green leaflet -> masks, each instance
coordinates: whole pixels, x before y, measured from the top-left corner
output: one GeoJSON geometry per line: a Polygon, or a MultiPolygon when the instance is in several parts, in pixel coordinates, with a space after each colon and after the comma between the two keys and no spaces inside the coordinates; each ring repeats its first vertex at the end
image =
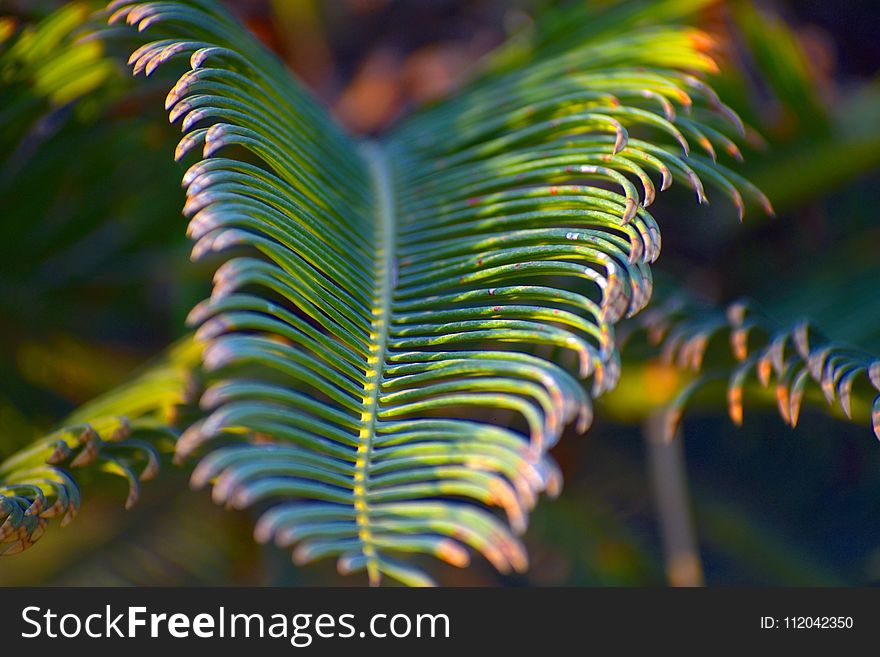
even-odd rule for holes
{"type": "Polygon", "coordinates": [[[694,30],[663,24],[589,32],[557,52],[538,50],[528,65],[486,72],[455,97],[413,115],[380,141],[360,143],[344,134],[274,58],[211,1],[110,3],[109,22],[132,24],[156,38],[132,53],[134,72],[149,74],[166,61],[187,55],[191,65],[168,94],[166,109],[184,128],[176,159],[202,152],[184,175],[194,259],[221,254],[212,295],[189,316],[205,346],[203,365],[217,378],[201,400],[209,415],[189,428],[176,446],[179,459],[206,447],[210,449],[193,474],[194,486],[213,482],[214,500],[238,507],[263,506],[255,537],[293,548],[297,563],[333,556],[342,572],[366,571],[373,585],[384,575],[414,586],[433,582],[406,554],[428,554],[463,567],[473,548],[503,572],[525,569],[528,560],[519,539],[538,494],[558,492],[561,476],[547,452],[572,420],[584,431],[591,417],[591,400],[579,379],[592,378],[592,396],[614,387],[619,369],[613,325],[644,307],[652,292],[650,268],[661,247],[658,225],[647,209],[659,190],[677,181],[706,199],[702,178],[743,209],[750,199],[770,207],[763,194],[714,160],[732,149],[729,134],[743,126],[695,74],[715,66],[700,48],[705,39],[694,30]],[[574,365],[554,363],[538,355],[545,346],[571,353],[574,365]]]}

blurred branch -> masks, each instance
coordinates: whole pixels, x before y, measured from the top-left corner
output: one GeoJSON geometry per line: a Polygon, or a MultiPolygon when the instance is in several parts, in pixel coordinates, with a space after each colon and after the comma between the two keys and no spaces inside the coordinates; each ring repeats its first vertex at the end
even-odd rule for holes
{"type": "Polygon", "coordinates": [[[678,587],[695,587],[704,585],[702,564],[691,514],[682,437],[678,436],[673,440],[667,440],[664,433],[665,418],[662,413],[653,413],[644,422],[643,429],[650,475],[654,491],[654,500],[656,505],[658,528],[661,537],[668,584],[678,587]]]}

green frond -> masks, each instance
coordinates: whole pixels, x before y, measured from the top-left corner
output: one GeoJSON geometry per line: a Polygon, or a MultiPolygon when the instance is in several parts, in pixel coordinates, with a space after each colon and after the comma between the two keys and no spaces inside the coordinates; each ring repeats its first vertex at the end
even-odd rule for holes
{"type": "Polygon", "coordinates": [[[790,326],[780,326],[743,301],[732,304],[725,311],[694,308],[679,299],[673,300],[643,314],[636,322],[647,333],[649,340],[659,348],[661,361],[680,368],[703,373],[688,384],[667,407],[666,435],[670,438],[674,435],[689,400],[710,381],[727,380],[727,410],[733,422],[740,426],[743,419],[743,399],[746,386],[759,383],[765,389],[772,387],[779,412],[784,421],[793,428],[797,425],[802,405],[812,387],[830,405],[836,403],[847,418],[854,419],[854,400],[860,406],[858,416],[869,416],[875,433],[880,440],[880,358],[828,339],[806,320],[790,326]],[[704,363],[704,358],[710,347],[726,342],[729,358],[719,363],[704,363]]]}
{"type": "Polygon", "coordinates": [[[140,483],[155,478],[160,466],[160,453],[173,451],[179,432],[173,425],[179,418],[180,408],[191,403],[195,394],[193,374],[198,366],[201,347],[191,340],[184,340],[175,346],[162,358],[128,383],[83,406],[61,423],[61,427],[38,439],[24,449],[0,461],[0,555],[15,554],[29,547],[40,538],[51,518],[60,517],[62,527],[74,518],[79,508],[81,495],[73,473],[83,468],[126,478],[129,488],[125,508],[130,508],[139,499],[140,483]]]}
{"type": "Polygon", "coordinates": [[[136,75],[186,57],[190,66],[167,96],[166,108],[184,132],[175,159],[195,160],[184,175],[194,259],[222,257],[211,296],[189,315],[205,348],[203,363],[215,380],[200,402],[209,415],[189,428],[176,445],[179,459],[205,447],[210,450],[192,475],[196,487],[212,482],[216,502],[267,508],[257,524],[256,538],[293,548],[297,563],[333,556],[342,572],[366,571],[373,585],[384,575],[410,585],[431,584],[431,578],[401,555],[428,554],[463,567],[472,548],[503,572],[526,568],[526,554],[518,538],[539,493],[559,491],[560,474],[548,452],[571,421],[584,431],[591,417],[591,400],[579,379],[590,378],[593,397],[614,386],[619,372],[613,325],[646,306],[653,286],[649,265],[660,252],[660,229],[647,209],[659,191],[678,181],[706,201],[705,183],[731,199],[741,213],[749,201],[770,206],[762,194],[715,159],[727,156],[741,124],[697,75],[714,68],[703,35],[689,28],[627,21],[625,31],[579,24],[578,38],[558,49],[541,47],[528,66],[490,65],[459,95],[410,117],[379,141],[359,141],[345,134],[257,41],[212,2],[115,2],[106,9],[111,25],[130,24],[153,37],[129,58],[136,75]],[[544,344],[575,354],[575,367],[548,361],[535,353],[544,344]],[[504,412],[519,418],[510,424],[491,420],[504,412]]]}

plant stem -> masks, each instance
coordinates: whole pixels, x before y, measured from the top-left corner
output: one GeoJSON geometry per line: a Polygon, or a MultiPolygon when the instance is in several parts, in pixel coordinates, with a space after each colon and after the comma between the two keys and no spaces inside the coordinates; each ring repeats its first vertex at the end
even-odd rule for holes
{"type": "Polygon", "coordinates": [[[379,412],[379,397],[385,365],[385,355],[389,328],[391,303],[394,285],[395,241],[395,211],[388,167],[384,154],[378,145],[369,142],[364,144],[362,151],[372,174],[375,198],[377,254],[375,283],[370,336],[370,354],[365,375],[361,424],[355,469],[354,501],[363,553],[367,560],[367,571],[370,583],[373,587],[380,583],[381,576],[376,549],[369,521],[369,505],[367,498],[370,460],[379,412]]]}
{"type": "Polygon", "coordinates": [[[643,425],[649,471],[653,488],[668,584],[677,587],[704,586],[703,569],[693,523],[687,483],[683,441],[680,431],[672,441],[664,439],[664,412],[658,411],[651,414],[643,425]]]}

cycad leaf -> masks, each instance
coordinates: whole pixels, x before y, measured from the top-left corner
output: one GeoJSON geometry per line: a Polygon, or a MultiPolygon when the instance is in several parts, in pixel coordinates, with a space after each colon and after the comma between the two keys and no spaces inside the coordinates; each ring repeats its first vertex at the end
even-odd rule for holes
{"type": "Polygon", "coordinates": [[[63,422],[61,427],[0,462],[0,555],[11,555],[30,547],[43,533],[50,519],[59,516],[63,527],[74,518],[80,506],[80,490],[73,473],[85,468],[125,477],[130,487],[125,507],[130,508],[138,499],[141,482],[154,478],[158,472],[160,452],[171,452],[176,444],[178,432],[174,427],[182,407],[189,404],[194,393],[193,378],[201,352],[200,345],[186,338],[131,381],[83,406],[63,422]]]}
{"type": "Polygon", "coordinates": [[[236,22],[206,0],[188,3],[116,1],[107,8],[111,24],[127,22],[157,36],[130,57],[136,74],[183,55],[191,64],[166,99],[171,120],[183,122],[178,160],[199,147],[203,156],[184,174],[194,258],[221,253],[212,296],[190,314],[205,345],[204,365],[219,378],[201,400],[210,415],[187,430],[177,446],[181,459],[215,437],[247,442],[213,449],[193,473],[196,486],[214,481],[214,498],[233,506],[268,505],[257,526],[256,537],[294,548],[296,562],[335,556],[342,572],[366,571],[375,585],[383,574],[410,585],[432,582],[400,554],[428,553],[460,567],[469,561],[467,546],[481,553],[502,572],[526,568],[526,555],[517,537],[539,492],[558,492],[560,476],[547,451],[575,418],[583,431],[591,418],[591,399],[578,379],[592,377],[593,396],[615,385],[619,367],[613,336],[614,323],[644,307],[651,294],[650,264],[660,251],[659,227],[646,209],[660,189],[680,180],[705,201],[702,177],[743,208],[745,196],[769,205],[758,191],[714,160],[716,148],[730,142],[723,132],[742,127],[694,73],[714,67],[701,48],[706,37],[688,28],[660,25],[589,34],[558,52],[537,53],[531,65],[485,73],[457,96],[411,117],[380,142],[358,142],[347,135],[236,22]],[[576,357],[571,368],[534,355],[539,346],[560,347],[576,357]],[[690,141],[707,154],[688,156],[690,141]],[[508,524],[490,510],[503,509],[508,524]],[[521,420],[492,419],[512,413],[521,420]]]}
{"type": "Polygon", "coordinates": [[[787,326],[781,326],[757,311],[746,300],[733,303],[724,310],[700,308],[675,298],[641,315],[636,322],[659,348],[661,359],[668,364],[704,373],[682,390],[667,408],[667,438],[674,435],[687,402],[709,381],[723,379],[728,381],[727,393],[728,411],[733,423],[742,424],[744,388],[752,380],[766,388],[773,386],[779,412],[785,422],[793,427],[797,425],[803,401],[810,385],[821,391],[828,405],[837,404],[848,418],[853,418],[854,389],[858,383],[859,401],[870,416],[875,435],[880,439],[880,359],[866,352],[828,339],[806,320],[787,326]],[[725,340],[728,344],[729,358],[720,364],[702,362],[711,345],[725,340]]]}

